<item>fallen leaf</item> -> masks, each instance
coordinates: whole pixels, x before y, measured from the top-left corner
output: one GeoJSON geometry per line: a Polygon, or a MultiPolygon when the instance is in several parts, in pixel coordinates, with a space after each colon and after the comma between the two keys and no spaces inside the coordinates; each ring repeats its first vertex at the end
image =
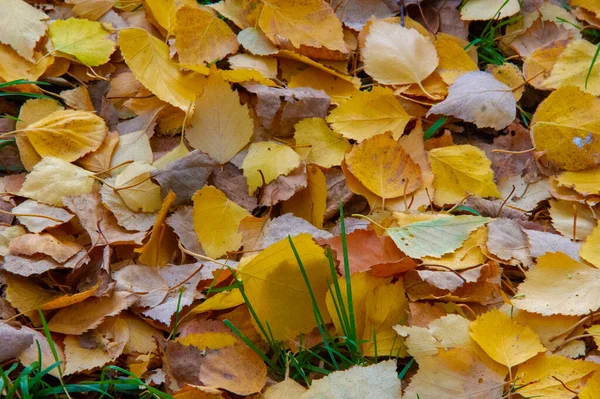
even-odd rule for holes
{"type": "Polygon", "coordinates": [[[574,87],[562,87],[549,95],[538,107],[531,121],[531,131],[536,151],[544,152],[544,157],[549,162],[559,168],[569,171],[577,171],[591,168],[597,165],[600,161],[595,155],[600,151],[600,143],[597,138],[600,134],[600,103],[595,96],[585,93],[574,87]]]}
{"type": "Polygon", "coordinates": [[[307,166],[307,188],[303,189],[295,194],[290,199],[283,203],[282,208],[282,213],[291,213],[306,220],[318,228],[323,228],[324,216],[326,205],[327,195],[327,191],[325,175],[318,167],[312,166],[307,166]]]}
{"type": "Polygon", "coordinates": [[[590,310],[594,311],[600,308],[600,297],[594,287],[600,285],[600,270],[576,261],[562,253],[549,253],[539,257],[535,267],[526,273],[526,281],[519,286],[519,296],[511,299],[517,308],[541,314],[546,316],[555,314],[568,315],[586,315],[590,310]],[[554,289],[557,284],[562,288],[559,292],[554,289]]]}
{"type": "Polygon", "coordinates": [[[558,183],[563,186],[571,188],[583,195],[600,194],[600,168],[596,167],[597,168],[574,172],[567,171],[560,174],[557,178],[558,183]]]}
{"type": "Polygon", "coordinates": [[[569,43],[564,51],[561,53],[553,67],[550,76],[543,83],[543,88],[556,89],[566,86],[574,86],[585,92],[595,95],[600,95],[600,73],[596,72],[600,69],[593,67],[598,61],[595,59],[596,47],[586,40],[574,40],[569,43]]]}
{"type": "Polygon", "coordinates": [[[44,21],[50,19],[47,15],[24,1],[20,0],[3,0],[0,4],[0,25],[4,26],[0,39],[1,42],[10,46],[22,57],[31,62],[35,62],[34,57],[34,50],[38,41],[45,35],[47,27],[44,21]]]}
{"type": "Polygon", "coordinates": [[[341,22],[337,18],[329,5],[319,0],[301,1],[297,0],[271,0],[262,2],[262,7],[257,23],[265,34],[273,43],[278,44],[289,41],[295,47],[307,46],[319,48],[323,47],[347,54],[348,52],[344,42],[341,22]]]}
{"type": "Polygon", "coordinates": [[[263,395],[265,399],[286,399],[292,397],[300,397],[307,389],[292,379],[288,378],[282,381],[270,386],[264,391],[263,395]]]}
{"type": "Polygon", "coordinates": [[[90,177],[92,173],[58,158],[50,157],[46,157],[36,164],[31,172],[27,176],[23,185],[19,191],[19,195],[33,199],[48,205],[59,206],[63,206],[63,199],[68,196],[91,194],[96,182],[90,177]]]}
{"type": "Polygon", "coordinates": [[[479,316],[475,321],[471,323],[471,336],[484,351],[494,360],[510,368],[514,366],[522,363],[542,352],[547,350],[542,344],[538,335],[529,327],[518,323],[514,321],[508,316],[500,312],[496,308],[489,312],[479,316]]]}
{"type": "Polygon", "coordinates": [[[19,222],[25,226],[31,233],[39,233],[49,228],[58,226],[67,222],[75,216],[62,208],[46,205],[36,201],[31,200],[27,200],[12,209],[11,212],[16,215],[34,215],[32,216],[17,216],[19,222]]]}
{"type": "Polygon", "coordinates": [[[580,261],[579,253],[581,245],[580,243],[574,242],[570,239],[561,235],[552,233],[533,230],[524,230],[527,237],[531,254],[534,257],[540,257],[548,253],[557,252],[561,252],[575,260],[580,261]]]}
{"type": "Polygon", "coordinates": [[[61,377],[58,368],[51,367],[56,361],[56,357],[63,365],[65,361],[64,351],[60,345],[55,345],[51,346],[44,334],[31,328],[23,326],[21,328],[32,334],[34,341],[32,345],[20,354],[19,361],[23,364],[31,364],[41,359],[41,367],[44,369],[50,368],[48,375],[49,374],[57,378],[61,377]]]}
{"type": "MultiPolygon", "coordinates": [[[[147,231],[154,225],[156,218],[157,212],[148,213],[140,212],[135,212],[128,207],[118,193],[112,188],[106,185],[103,185],[100,190],[102,203],[113,215],[116,219],[118,225],[123,227],[128,230],[133,231],[147,231]]],[[[109,178],[104,181],[114,187],[115,182],[115,178],[109,178]]]]}
{"type": "MultiPolygon", "coordinates": [[[[254,27],[247,27],[239,32],[237,36],[237,41],[247,50],[251,53],[257,55],[269,55],[277,53],[277,48],[266,36],[262,31],[254,27]]],[[[225,3],[221,2],[220,4],[225,3]]]]}
{"type": "Polygon", "coordinates": [[[0,324],[0,339],[3,343],[0,353],[0,361],[7,361],[19,357],[22,352],[33,344],[33,335],[27,330],[14,328],[7,324],[0,324]]]}
{"type": "Polygon", "coordinates": [[[427,256],[439,257],[454,250],[462,245],[471,232],[490,221],[488,218],[477,216],[464,216],[455,216],[435,218],[429,221],[415,222],[402,227],[392,228],[387,228],[387,233],[394,241],[399,249],[411,257],[416,258],[421,258],[427,256]]]}
{"type": "Polygon", "coordinates": [[[116,176],[114,189],[128,208],[135,212],[146,212],[151,213],[157,211],[162,206],[161,191],[161,187],[151,181],[151,173],[155,170],[152,166],[138,162],[133,162],[128,165],[116,176]]]}
{"type": "Polygon", "coordinates": [[[597,250],[600,244],[600,226],[596,226],[590,235],[588,235],[579,252],[581,258],[598,268],[600,268],[600,255],[597,250]]]}
{"type": "Polygon", "coordinates": [[[511,16],[520,12],[521,8],[520,4],[518,0],[469,0],[468,4],[466,4],[460,9],[461,13],[461,19],[469,21],[476,20],[490,20],[496,18],[500,19],[511,16]]]}
{"type": "Polygon", "coordinates": [[[389,134],[375,136],[352,148],[350,152],[346,154],[345,162],[350,172],[368,189],[373,193],[383,198],[393,198],[412,193],[421,186],[422,182],[420,167],[389,134]]]}
{"type": "Polygon", "coordinates": [[[312,163],[320,166],[324,168],[329,168],[340,165],[346,152],[351,146],[348,140],[344,138],[330,129],[323,119],[317,118],[306,118],[295,125],[295,132],[294,136],[297,146],[296,150],[304,159],[308,163],[312,163]]]}
{"type": "Polygon", "coordinates": [[[105,29],[101,23],[84,19],[70,18],[66,20],[56,20],[51,23],[48,30],[49,37],[54,47],[55,55],[59,56],[63,53],[74,57],[83,64],[89,67],[99,66],[108,62],[116,47],[115,43],[109,39],[110,32],[105,29]]]}
{"type": "Polygon", "coordinates": [[[261,187],[263,183],[267,184],[273,181],[280,175],[285,175],[300,165],[300,156],[289,147],[284,145],[273,142],[259,142],[257,143],[252,143],[242,165],[242,169],[247,180],[250,195],[254,194],[257,188],[261,187]]]}
{"type": "Polygon", "coordinates": [[[510,219],[502,218],[497,218],[488,224],[487,240],[486,247],[489,252],[498,258],[504,261],[509,261],[513,260],[523,265],[528,267],[533,264],[526,235],[522,230],[518,222],[510,219]]]}
{"type": "Polygon", "coordinates": [[[390,89],[378,87],[374,87],[371,91],[358,92],[331,112],[327,118],[327,122],[331,124],[334,131],[349,139],[355,140],[359,142],[390,131],[396,140],[403,134],[406,125],[413,118],[404,109],[396,99],[390,89]]]}
{"type": "Polygon", "coordinates": [[[190,251],[195,253],[204,254],[204,252],[198,240],[198,237],[194,230],[193,215],[193,206],[186,206],[178,209],[168,216],[166,222],[174,231],[183,246],[190,251]]]}
{"type": "Polygon", "coordinates": [[[446,147],[436,148],[429,151],[429,158],[434,176],[433,184],[435,189],[434,201],[439,204],[447,204],[459,202],[468,194],[473,194],[483,197],[500,197],[500,193],[493,180],[493,173],[490,160],[486,157],[483,151],[471,145],[457,145],[446,147]]]}
{"type": "Polygon", "coordinates": [[[23,129],[35,150],[43,157],[55,157],[68,162],[74,161],[87,153],[99,148],[107,133],[105,122],[95,114],[85,111],[60,110],[54,112],[46,117],[30,124],[23,129]]]}
{"type": "Polygon", "coordinates": [[[89,298],[82,302],[60,309],[48,322],[49,331],[72,335],[80,335],[87,331],[99,326],[106,317],[118,315],[122,311],[126,309],[136,301],[137,297],[126,292],[113,292],[110,296],[102,298],[89,298]]]}
{"type": "Polygon", "coordinates": [[[331,2],[331,6],[334,10],[342,22],[348,27],[356,31],[360,31],[371,17],[375,17],[380,19],[392,16],[394,10],[391,2],[387,2],[384,0],[335,0],[331,2]]]}
{"type": "Polygon", "coordinates": [[[571,390],[582,388],[584,377],[597,370],[597,365],[587,361],[569,359],[562,356],[546,354],[541,354],[519,366],[516,372],[522,382],[527,385],[519,390],[521,394],[531,396],[538,396],[561,399],[572,398],[573,394],[571,390]]]}
{"type": "Polygon", "coordinates": [[[496,129],[503,129],[512,123],[516,116],[516,103],[511,88],[498,80],[491,74],[479,71],[465,73],[456,79],[449,89],[448,95],[445,100],[435,105],[428,111],[427,116],[434,114],[449,115],[457,117],[465,121],[475,123],[479,128],[492,127],[496,129]]]}
{"type": "Polygon", "coordinates": [[[401,382],[397,377],[395,360],[387,360],[373,365],[364,367],[358,366],[354,366],[347,370],[334,372],[318,380],[314,380],[308,391],[301,395],[299,399],[313,399],[326,397],[333,399],[358,399],[372,397],[376,397],[382,399],[395,399],[401,396],[401,382]]]}
{"type": "Polygon", "coordinates": [[[558,40],[568,40],[573,38],[574,34],[573,32],[565,28],[562,24],[558,24],[552,21],[543,20],[541,17],[535,21],[528,29],[513,40],[509,45],[514,48],[521,57],[527,57],[536,50],[558,40]]]}
{"type": "Polygon", "coordinates": [[[192,198],[194,203],[193,217],[194,221],[194,228],[204,251],[211,257],[217,258],[223,255],[228,251],[235,251],[241,246],[242,236],[238,231],[240,223],[245,217],[250,216],[247,211],[235,203],[229,200],[223,192],[211,186],[206,186],[196,192],[192,198]]]}
{"type": "Polygon", "coordinates": [[[116,283],[115,288],[118,291],[126,291],[139,296],[139,298],[134,304],[140,307],[154,307],[162,303],[169,291],[169,287],[167,283],[160,275],[155,268],[150,267],[143,265],[129,265],[113,273],[113,277],[116,283]]]}
{"type": "Polygon", "coordinates": [[[195,111],[191,119],[191,125],[186,130],[185,134],[191,146],[206,153],[221,164],[226,163],[248,144],[253,134],[253,122],[249,115],[247,106],[240,104],[238,94],[232,90],[228,82],[224,80],[216,68],[212,68],[207,80],[204,93],[195,101],[195,111]]]}
{"type": "Polygon", "coordinates": [[[149,12],[157,25],[167,31],[167,37],[172,34],[175,28],[176,22],[176,14],[179,8],[186,5],[189,6],[197,6],[197,3],[192,0],[147,0],[145,3],[149,12]]]}
{"type": "Polygon", "coordinates": [[[427,38],[413,28],[408,29],[399,24],[394,24],[381,20],[371,23],[363,52],[365,71],[377,81],[383,84],[403,85],[415,83],[419,84],[437,68],[439,60],[434,44],[427,38]]]}
{"type": "Polygon", "coordinates": [[[169,103],[176,107],[186,111],[204,86],[204,77],[194,72],[187,73],[181,72],[179,68],[169,57],[169,49],[166,44],[143,29],[137,28],[128,28],[119,31],[119,46],[124,59],[137,79],[160,99],[169,103]]]}
{"type": "Polygon", "coordinates": [[[173,191],[169,191],[157,215],[155,223],[151,232],[150,238],[144,246],[134,251],[140,254],[138,261],[143,264],[154,267],[164,266],[170,262],[177,247],[176,239],[173,233],[167,230],[168,228],[165,222],[168,212],[175,202],[176,196],[173,191]]]}
{"type": "Polygon", "coordinates": [[[220,20],[215,12],[208,7],[203,7],[184,5],[177,10],[174,31],[176,38],[175,43],[180,63],[184,66],[192,70],[196,67],[204,67],[204,63],[211,63],[221,59],[228,55],[237,51],[239,45],[235,34],[224,21],[220,20]]]}
{"type": "MultiPolygon", "coordinates": [[[[284,238],[264,250],[239,269],[244,285],[244,290],[259,319],[264,324],[269,323],[270,331],[275,339],[292,339],[301,333],[308,333],[316,326],[310,296],[304,279],[296,260],[288,239],[284,238]]],[[[327,321],[325,309],[325,295],[329,289],[326,277],[330,275],[328,261],[322,249],[315,244],[309,234],[300,234],[292,239],[302,263],[318,305],[327,321]]]]}
{"type": "Polygon", "coordinates": [[[16,237],[11,240],[9,247],[11,255],[32,255],[38,253],[48,255],[58,262],[62,263],[73,256],[81,250],[82,246],[73,241],[45,233],[41,234],[27,234],[16,237]]]}
{"type": "Polygon", "coordinates": [[[465,50],[466,43],[454,36],[442,33],[438,33],[434,42],[439,58],[439,63],[437,72],[446,84],[451,85],[457,78],[466,73],[479,70],[477,64],[465,50]]]}
{"type": "Polygon", "coordinates": [[[583,240],[591,234],[597,223],[593,209],[585,205],[575,202],[556,200],[549,200],[550,206],[549,212],[552,219],[552,226],[562,235],[571,239],[583,240]]]}
{"type": "Polygon", "coordinates": [[[0,226],[0,256],[5,256],[9,254],[9,245],[12,240],[17,237],[27,234],[27,232],[22,226],[18,225],[12,226],[0,226]]]}

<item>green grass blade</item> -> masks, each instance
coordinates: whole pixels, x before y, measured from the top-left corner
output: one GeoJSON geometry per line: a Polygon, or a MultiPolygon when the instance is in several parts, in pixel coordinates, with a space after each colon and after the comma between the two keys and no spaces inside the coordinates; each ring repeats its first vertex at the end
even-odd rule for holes
{"type": "Polygon", "coordinates": [[[596,61],[600,52],[600,45],[599,43],[595,52],[590,66],[586,76],[584,88],[587,90],[587,85],[593,69],[596,63],[596,61]]]}
{"type": "Polygon", "coordinates": [[[443,124],[447,122],[448,118],[446,117],[441,117],[431,126],[424,132],[424,140],[426,140],[430,139],[436,134],[443,124]]]}
{"type": "Polygon", "coordinates": [[[354,308],[353,305],[352,289],[351,276],[348,253],[346,231],[344,217],[343,205],[341,200],[339,204],[340,213],[341,235],[343,258],[347,295],[348,318],[350,329],[348,337],[351,341],[356,342],[357,337],[354,308]]]}

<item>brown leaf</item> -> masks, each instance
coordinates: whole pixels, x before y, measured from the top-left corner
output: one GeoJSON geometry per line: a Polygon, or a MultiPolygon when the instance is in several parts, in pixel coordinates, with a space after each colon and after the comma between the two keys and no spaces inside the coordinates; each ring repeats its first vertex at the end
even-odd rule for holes
{"type": "Polygon", "coordinates": [[[86,249],[82,249],[68,260],[64,263],[59,263],[51,257],[45,255],[23,256],[7,255],[4,259],[3,269],[11,273],[27,277],[34,275],[38,275],[51,270],[60,269],[71,269],[76,267],[80,267],[90,261],[86,249]]]}
{"type": "Polygon", "coordinates": [[[113,276],[116,282],[115,289],[119,291],[126,291],[139,296],[139,298],[135,303],[136,306],[143,307],[154,307],[161,303],[165,298],[169,291],[169,286],[155,268],[143,265],[129,265],[115,272],[113,276]]]}
{"type": "Polygon", "coordinates": [[[62,208],[51,206],[31,200],[27,200],[12,209],[12,213],[17,214],[25,214],[46,216],[52,218],[52,219],[42,217],[22,216],[17,217],[20,223],[24,225],[31,233],[39,233],[48,228],[57,226],[67,222],[75,216],[62,208]]]}
{"type": "Polygon", "coordinates": [[[174,161],[168,164],[163,168],[152,172],[150,176],[157,181],[161,188],[161,193],[164,198],[171,189],[178,197],[173,205],[179,205],[185,203],[190,203],[192,195],[206,184],[217,163],[211,157],[199,150],[194,150],[185,156],[174,161]]]}
{"type": "Polygon", "coordinates": [[[211,178],[212,184],[218,189],[225,193],[228,198],[242,207],[251,212],[259,205],[256,197],[248,195],[248,187],[246,179],[241,170],[231,163],[227,163],[221,167],[214,170],[211,178]]]}
{"type": "Polygon", "coordinates": [[[260,206],[272,206],[282,201],[288,200],[297,192],[307,187],[307,182],[306,167],[304,164],[293,170],[287,175],[281,175],[272,182],[265,186],[262,192],[260,202],[260,206]]]}
{"type": "Polygon", "coordinates": [[[130,232],[118,225],[115,218],[102,204],[98,193],[63,198],[63,202],[67,208],[77,215],[82,225],[89,235],[93,245],[127,245],[136,244],[141,245],[145,234],[142,232],[130,232]]]}
{"type": "Polygon", "coordinates": [[[117,315],[122,311],[126,309],[136,301],[137,297],[126,292],[122,292],[114,291],[111,296],[102,298],[89,298],[84,301],[68,307],[60,309],[47,324],[50,331],[73,335],[80,335],[89,330],[99,326],[106,317],[117,315]]]}
{"type": "Polygon", "coordinates": [[[524,230],[528,240],[531,253],[533,257],[537,258],[547,253],[556,252],[562,252],[577,261],[581,261],[579,254],[581,243],[575,242],[568,238],[561,235],[548,232],[529,230],[524,230]]]}
{"type": "Polygon", "coordinates": [[[529,244],[526,236],[518,222],[510,219],[499,218],[492,221],[488,226],[488,237],[486,245],[489,252],[504,261],[511,261],[511,264],[521,264],[528,267],[533,265],[533,263],[529,249],[529,244]]]}
{"type": "Polygon", "coordinates": [[[45,232],[40,234],[26,234],[12,239],[9,245],[10,255],[23,255],[30,256],[36,254],[43,254],[49,256],[61,264],[79,252],[82,248],[82,246],[73,241],[54,236],[45,232]]]}
{"type": "Polygon", "coordinates": [[[193,206],[186,206],[178,209],[167,218],[166,223],[172,228],[184,247],[188,250],[192,252],[204,255],[204,252],[198,240],[198,238],[194,230],[193,215],[193,206]]]}
{"type": "Polygon", "coordinates": [[[0,340],[2,344],[0,347],[0,361],[4,362],[11,359],[17,358],[22,352],[33,344],[33,334],[26,330],[14,328],[8,324],[2,323],[0,326],[0,340]]]}
{"type": "Polygon", "coordinates": [[[516,50],[521,57],[527,57],[534,51],[539,48],[549,44],[557,40],[568,40],[573,39],[575,33],[571,30],[565,29],[563,25],[559,25],[551,21],[546,21],[539,18],[524,32],[519,35],[516,39],[511,42],[510,46],[516,50]]]}

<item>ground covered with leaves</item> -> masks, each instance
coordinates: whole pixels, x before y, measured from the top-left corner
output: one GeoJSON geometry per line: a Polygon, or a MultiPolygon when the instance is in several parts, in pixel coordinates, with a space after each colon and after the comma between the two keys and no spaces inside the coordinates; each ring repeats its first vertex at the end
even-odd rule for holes
{"type": "Polygon", "coordinates": [[[84,0],[48,1],[0,0],[0,192],[0,394],[10,398],[140,396],[147,398],[304,398],[376,399],[600,398],[600,65],[600,3],[596,0],[249,0],[84,0]]]}

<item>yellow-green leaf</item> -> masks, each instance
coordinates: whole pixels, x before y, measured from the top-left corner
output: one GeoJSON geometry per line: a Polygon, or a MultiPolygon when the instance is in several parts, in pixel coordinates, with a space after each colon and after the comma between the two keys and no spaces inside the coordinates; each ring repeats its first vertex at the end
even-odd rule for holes
{"type": "Polygon", "coordinates": [[[306,118],[296,124],[294,137],[297,145],[296,151],[303,156],[307,163],[313,163],[322,167],[327,168],[340,165],[346,152],[351,146],[349,142],[340,135],[332,131],[322,118],[306,118]]]}
{"type": "Polygon", "coordinates": [[[246,177],[250,195],[254,194],[257,188],[262,186],[264,177],[264,183],[267,184],[274,180],[280,175],[285,175],[300,165],[301,160],[299,155],[292,149],[285,145],[272,142],[258,142],[250,145],[248,153],[245,158],[242,167],[245,177],[246,177]]]}
{"type": "Polygon", "coordinates": [[[85,65],[90,67],[102,65],[109,61],[110,55],[114,52],[116,45],[113,41],[109,39],[110,33],[98,22],[75,18],[70,18],[66,20],[55,20],[49,27],[49,36],[58,57],[62,53],[70,55],[85,65]]]}

